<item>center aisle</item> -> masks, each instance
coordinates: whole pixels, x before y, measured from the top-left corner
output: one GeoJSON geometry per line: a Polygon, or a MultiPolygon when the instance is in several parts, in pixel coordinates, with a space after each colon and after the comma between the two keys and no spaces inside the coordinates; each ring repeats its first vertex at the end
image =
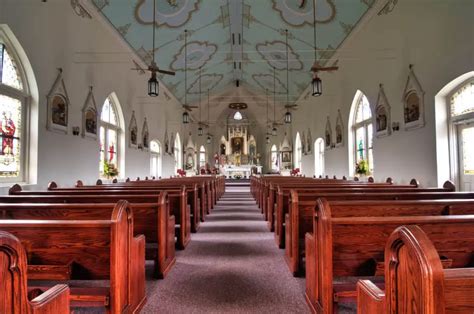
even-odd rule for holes
{"type": "Polygon", "coordinates": [[[164,280],[147,282],[147,303],[141,313],[291,313],[309,313],[304,297],[304,278],[293,278],[286,266],[283,255],[285,251],[278,249],[274,241],[273,233],[269,232],[265,222],[250,193],[248,186],[226,186],[226,192],[196,234],[192,234],[192,239],[186,250],[177,253],[177,264],[164,280]]]}

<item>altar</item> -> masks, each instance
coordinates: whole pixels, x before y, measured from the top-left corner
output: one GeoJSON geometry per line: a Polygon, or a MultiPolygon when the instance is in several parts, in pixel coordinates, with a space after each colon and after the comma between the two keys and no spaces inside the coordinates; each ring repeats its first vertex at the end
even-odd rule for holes
{"type": "Polygon", "coordinates": [[[255,137],[249,133],[249,123],[247,118],[243,116],[240,116],[235,120],[234,115],[230,115],[227,121],[227,134],[221,137],[219,145],[219,151],[215,156],[215,162],[219,169],[220,173],[224,175],[228,178],[234,178],[238,177],[245,178],[249,178],[252,173],[262,173],[262,167],[260,164],[260,154],[257,153],[257,145],[255,137]]]}
{"type": "Polygon", "coordinates": [[[228,178],[234,178],[237,176],[239,176],[243,178],[248,178],[250,177],[252,173],[252,169],[255,169],[256,173],[257,173],[261,174],[262,170],[262,166],[252,165],[243,165],[239,166],[229,165],[225,165],[220,168],[221,174],[225,175],[227,179],[228,178]]]}

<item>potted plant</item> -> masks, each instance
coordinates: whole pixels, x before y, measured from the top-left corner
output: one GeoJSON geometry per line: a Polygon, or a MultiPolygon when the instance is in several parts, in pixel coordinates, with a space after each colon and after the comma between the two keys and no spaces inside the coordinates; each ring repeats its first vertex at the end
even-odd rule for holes
{"type": "Polygon", "coordinates": [[[119,172],[116,166],[112,163],[110,163],[106,161],[104,161],[103,166],[103,175],[108,179],[114,178],[114,177],[118,176],[119,172]]]}
{"type": "Polygon", "coordinates": [[[367,161],[368,160],[360,159],[356,164],[355,170],[356,174],[357,175],[361,177],[366,176],[370,174],[369,165],[367,161]]]}

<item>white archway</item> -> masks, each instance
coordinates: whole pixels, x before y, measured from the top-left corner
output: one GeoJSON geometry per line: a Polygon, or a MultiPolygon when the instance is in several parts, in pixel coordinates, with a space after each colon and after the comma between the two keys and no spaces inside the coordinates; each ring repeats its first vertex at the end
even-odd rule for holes
{"type": "Polygon", "coordinates": [[[459,172],[457,136],[456,125],[462,124],[465,121],[472,120],[472,115],[468,114],[461,117],[452,117],[451,106],[452,96],[461,88],[467,84],[474,81],[474,71],[471,71],[459,76],[444,86],[435,97],[436,142],[437,174],[437,181],[440,186],[447,180],[453,181],[456,185],[460,186],[459,177],[459,172]]]}
{"type": "Polygon", "coordinates": [[[315,167],[315,177],[317,178],[324,175],[325,169],[324,162],[325,146],[324,139],[322,138],[318,138],[314,143],[314,147],[315,167]]]}
{"type": "Polygon", "coordinates": [[[303,156],[302,149],[302,143],[301,138],[299,132],[297,132],[295,141],[294,150],[294,166],[295,170],[296,168],[300,169],[300,174],[302,171],[302,154],[303,156]]]}
{"type": "Polygon", "coordinates": [[[365,94],[361,91],[357,90],[352,103],[348,123],[348,149],[349,175],[355,175],[355,166],[357,162],[363,159],[367,161],[369,165],[369,170],[372,174],[374,168],[373,147],[373,114],[371,106],[365,94]]]}

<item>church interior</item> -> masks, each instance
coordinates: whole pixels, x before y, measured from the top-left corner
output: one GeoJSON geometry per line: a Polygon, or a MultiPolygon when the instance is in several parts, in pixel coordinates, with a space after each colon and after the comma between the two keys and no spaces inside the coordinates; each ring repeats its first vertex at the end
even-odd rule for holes
{"type": "Polygon", "coordinates": [[[474,0],[0,0],[0,313],[460,313],[474,313],[474,37],[474,0]]]}

